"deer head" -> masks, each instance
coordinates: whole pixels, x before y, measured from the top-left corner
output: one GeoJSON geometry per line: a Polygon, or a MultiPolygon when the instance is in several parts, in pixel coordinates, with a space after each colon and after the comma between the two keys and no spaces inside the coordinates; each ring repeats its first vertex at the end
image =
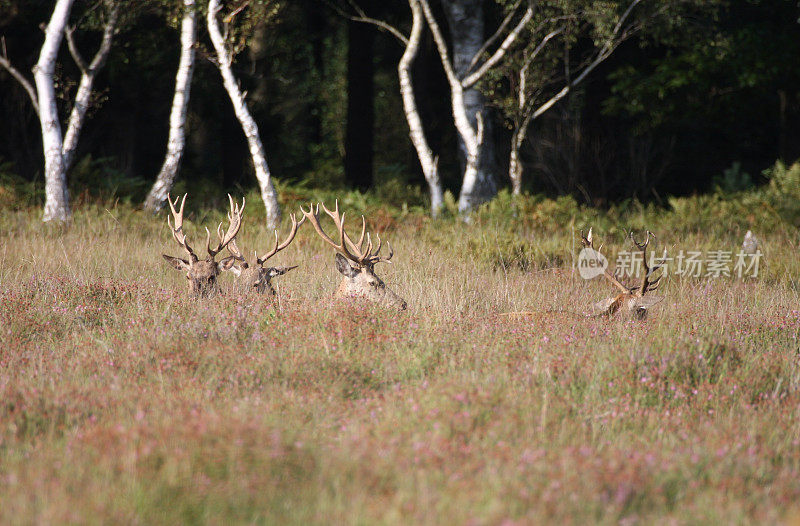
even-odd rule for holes
{"type": "MultiPolygon", "coordinates": [[[[605,269],[603,275],[609,282],[619,290],[620,294],[601,301],[593,305],[593,311],[599,315],[612,316],[621,310],[639,319],[645,319],[648,309],[662,300],[660,296],[646,294],[657,290],[662,274],[653,279],[653,273],[660,269],[663,265],[657,265],[651,269],[648,264],[646,250],[651,239],[656,237],[648,229],[643,243],[637,242],[632,231],[629,238],[637,248],[642,251],[642,261],[644,272],[641,283],[637,286],[627,287],[616,277],[616,271],[612,273],[605,269]]],[[[591,227],[586,237],[581,231],[581,243],[586,248],[593,248],[592,230],[591,227]]]]}
{"type": "Polygon", "coordinates": [[[334,211],[328,210],[324,204],[321,205],[326,214],[332,219],[339,234],[339,243],[334,242],[332,238],[325,233],[319,222],[319,203],[315,211],[312,203],[308,212],[300,209],[322,239],[336,250],[335,260],[337,269],[344,277],[336,293],[336,297],[351,297],[362,298],[386,306],[405,310],[408,304],[384,284],[374,271],[375,264],[382,262],[390,263],[394,254],[390,245],[388,257],[379,256],[382,245],[379,235],[377,247],[373,247],[370,235],[366,231],[366,223],[362,215],[362,230],[358,242],[354,243],[345,231],[344,222],[344,213],[340,214],[337,201],[334,211]]]}
{"type": "Polygon", "coordinates": [[[233,239],[228,245],[228,250],[237,261],[230,269],[236,276],[239,287],[245,291],[253,291],[273,296],[277,293],[272,286],[271,279],[284,274],[298,266],[264,267],[265,263],[273,256],[288,246],[293,240],[297,232],[298,227],[305,222],[305,217],[298,223],[293,213],[291,219],[292,224],[290,232],[284,241],[280,245],[277,229],[275,233],[275,246],[260,258],[255,251],[253,260],[249,261],[244,257],[233,239]]]}
{"type": "Polygon", "coordinates": [[[176,269],[186,272],[190,294],[204,296],[218,292],[217,278],[221,271],[230,269],[236,260],[232,255],[218,262],[215,261],[216,255],[234,239],[240,228],[245,203],[244,198],[241,207],[228,195],[231,209],[228,214],[229,226],[223,234],[221,222],[216,230],[220,240],[216,248],[212,249],[209,231],[206,227],[207,237],[207,248],[208,256],[201,261],[188,243],[182,228],[184,207],[187,195],[185,193],[178,212],[176,208],[179,198],[173,202],[168,195],[168,200],[174,222],[174,227],[168,215],[167,221],[174,239],[187,252],[188,260],[166,255],[162,257],[176,269]]]}

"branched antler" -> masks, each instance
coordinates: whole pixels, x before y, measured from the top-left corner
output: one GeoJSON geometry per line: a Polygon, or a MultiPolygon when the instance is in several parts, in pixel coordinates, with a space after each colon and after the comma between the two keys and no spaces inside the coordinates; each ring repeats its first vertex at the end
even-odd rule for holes
{"type": "Polygon", "coordinates": [[[230,210],[227,214],[229,225],[227,230],[223,233],[222,228],[222,222],[217,226],[217,234],[220,240],[216,249],[211,249],[210,238],[210,231],[206,227],[207,235],[207,249],[210,256],[214,257],[234,240],[240,229],[244,210],[246,202],[244,196],[240,207],[233,199],[228,193],[230,210]]]}
{"type": "Polygon", "coordinates": [[[261,265],[278,252],[286,248],[294,239],[298,229],[306,220],[305,215],[298,223],[294,214],[291,214],[290,217],[292,224],[291,230],[283,242],[279,244],[278,230],[275,230],[275,244],[272,250],[260,257],[256,257],[256,261],[258,265],[261,265]]]}
{"type": "Polygon", "coordinates": [[[183,216],[185,201],[188,194],[184,194],[179,211],[176,211],[175,207],[180,199],[180,197],[176,197],[174,204],[170,196],[168,193],[168,201],[174,222],[174,227],[169,216],[167,218],[168,224],[174,238],[179,245],[181,245],[195,263],[199,259],[194,252],[188,243],[182,227],[183,223],[183,216]]]}
{"type": "Polygon", "coordinates": [[[390,253],[386,258],[378,255],[383,245],[379,235],[376,235],[378,244],[374,251],[370,234],[366,232],[366,221],[362,214],[362,229],[357,243],[353,242],[345,230],[344,223],[344,213],[340,213],[337,200],[333,211],[329,210],[323,203],[318,204],[315,211],[312,203],[308,211],[300,210],[310,222],[321,238],[348,259],[363,267],[370,267],[380,262],[389,262],[393,256],[393,251],[388,243],[390,253]],[[332,219],[339,234],[339,243],[334,242],[332,238],[323,230],[319,222],[319,210],[320,204],[328,216],[332,219]]]}
{"type": "Polygon", "coordinates": [[[639,296],[643,296],[648,292],[655,291],[658,287],[663,274],[651,280],[652,274],[662,268],[664,264],[659,264],[651,268],[648,264],[646,250],[649,244],[651,236],[655,240],[655,235],[647,229],[645,242],[641,243],[637,242],[632,231],[630,234],[630,238],[634,245],[642,251],[642,262],[644,271],[641,284],[635,291],[639,296]]]}

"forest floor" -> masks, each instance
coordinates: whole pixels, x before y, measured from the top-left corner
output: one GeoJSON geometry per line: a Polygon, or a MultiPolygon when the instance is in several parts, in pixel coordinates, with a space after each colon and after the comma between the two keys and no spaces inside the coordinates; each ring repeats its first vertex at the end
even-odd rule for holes
{"type": "MultiPolygon", "coordinates": [[[[185,276],[168,266],[160,254],[181,255],[167,229],[164,212],[156,217],[113,203],[79,205],[70,228],[40,225],[40,209],[2,209],[0,218],[0,524],[116,523],[155,524],[193,523],[654,524],[796,523],[800,518],[800,270],[797,226],[775,223],[758,231],[763,257],[758,277],[738,277],[733,268],[745,229],[726,217],[699,227],[702,217],[643,208],[624,216],[544,200],[521,210],[499,204],[467,225],[451,218],[434,222],[416,211],[391,213],[343,201],[352,225],[361,211],[396,251],[392,265],[378,265],[377,274],[410,305],[403,313],[331,297],[339,282],[331,249],[305,224],[292,245],[275,257],[277,264],[299,264],[297,269],[277,279],[278,300],[236,293],[231,274],[222,275],[222,293],[207,300],[187,297],[185,276]],[[580,317],[594,302],[614,293],[606,282],[583,280],[571,267],[579,248],[578,231],[591,225],[609,253],[632,249],[623,228],[650,228],[659,236],[655,251],[731,251],[731,277],[666,275],[658,293],[665,297],[645,319],[580,317]]],[[[237,245],[244,251],[263,250],[275,239],[264,227],[255,195],[237,245]]],[[[203,226],[216,226],[225,209],[196,210],[187,200],[188,230],[196,248],[204,242],[203,226]]]]}

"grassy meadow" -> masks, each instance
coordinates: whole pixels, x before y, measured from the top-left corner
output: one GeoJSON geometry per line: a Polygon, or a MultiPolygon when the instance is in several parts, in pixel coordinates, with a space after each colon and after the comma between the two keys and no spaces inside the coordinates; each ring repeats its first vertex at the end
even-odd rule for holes
{"type": "MultiPolygon", "coordinates": [[[[182,255],[168,233],[164,214],[154,217],[109,199],[79,202],[71,227],[41,226],[38,207],[4,205],[0,221],[0,524],[121,523],[127,524],[224,523],[670,524],[795,523],[800,519],[800,235],[792,199],[780,203],[778,190],[677,199],[663,206],[631,204],[603,211],[579,206],[570,199],[500,197],[465,224],[449,216],[433,222],[418,207],[391,207],[378,199],[347,193],[339,203],[354,227],[359,212],[395,248],[394,264],[379,265],[377,274],[410,305],[403,313],[331,298],[339,282],[331,250],[304,224],[292,245],[274,258],[277,263],[300,267],[276,280],[278,300],[236,293],[230,273],[221,278],[223,293],[207,300],[187,297],[185,276],[168,266],[160,254],[182,255]],[[764,256],[756,279],[665,277],[658,293],[665,297],[645,321],[580,317],[592,303],[614,293],[606,282],[582,280],[571,268],[580,230],[591,226],[610,252],[631,248],[624,230],[648,228],[658,235],[656,250],[737,250],[748,227],[758,235],[764,256]]],[[[223,219],[225,199],[201,203],[190,195],[187,204],[188,233],[196,248],[204,242],[202,227],[223,219]]],[[[238,244],[243,251],[264,250],[274,238],[263,226],[263,207],[252,194],[238,244]]],[[[332,194],[283,190],[287,212],[312,198],[332,203],[332,194]]]]}

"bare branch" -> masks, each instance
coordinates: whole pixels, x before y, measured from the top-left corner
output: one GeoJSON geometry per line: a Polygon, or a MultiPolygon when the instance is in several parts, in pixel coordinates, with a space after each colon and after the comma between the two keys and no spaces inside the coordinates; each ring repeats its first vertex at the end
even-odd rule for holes
{"type": "Polygon", "coordinates": [[[431,31],[436,45],[448,80],[452,84],[461,84],[453,68],[447,47],[446,41],[434,16],[430,7],[428,0],[418,0],[421,6],[426,20],[431,31]]]}
{"type": "Polygon", "coordinates": [[[88,66],[79,51],[74,39],[74,27],[68,26],[65,30],[65,35],[70,53],[73,59],[83,74],[87,74],[88,66]]]}
{"type": "Polygon", "coordinates": [[[371,24],[382,30],[387,32],[399,40],[404,46],[408,46],[408,39],[399,29],[385,21],[373,18],[366,15],[365,11],[352,0],[348,0],[348,3],[358,15],[356,16],[346,12],[336,5],[330,2],[326,1],[329,6],[341,16],[349,20],[356,22],[371,24]]]}
{"type": "Polygon", "coordinates": [[[2,66],[8,71],[11,76],[17,80],[29,95],[32,105],[37,114],[39,113],[38,97],[34,88],[30,81],[18,70],[13,66],[7,56],[7,52],[5,40],[3,36],[0,40],[2,44],[2,56],[0,56],[0,66],[2,66]]]}
{"type": "Polygon", "coordinates": [[[519,73],[518,105],[521,110],[524,107],[526,102],[526,94],[525,96],[527,77],[527,71],[534,60],[549,41],[550,40],[562,32],[566,28],[562,27],[547,34],[526,59],[519,73]]]}
{"type": "Polygon", "coordinates": [[[408,44],[408,40],[398,29],[383,21],[367,17],[349,17],[351,21],[366,23],[374,25],[379,28],[385,30],[399,40],[404,46],[408,44]]]}
{"type": "Polygon", "coordinates": [[[554,104],[563,98],[576,86],[586,78],[590,72],[611,55],[621,42],[630,36],[634,32],[627,29],[618,37],[622,29],[625,22],[635,6],[639,4],[642,0],[633,0],[620,18],[614,29],[611,36],[592,61],[584,68],[582,72],[565,86],[555,95],[532,113],[530,119],[526,119],[526,123],[533,119],[537,118],[552,107],[554,104]]]}
{"type": "MultiPolygon", "coordinates": [[[[93,84],[96,73],[102,68],[110,51],[119,13],[120,1],[107,0],[111,7],[108,19],[105,23],[102,41],[88,68],[75,47],[73,57],[82,69],[82,75],[63,141],[63,153],[65,168],[69,169],[73,161],[79,135],[82,128],[91,98],[93,84]]],[[[67,30],[65,35],[70,35],[72,30],[67,30]]],[[[72,53],[74,43],[69,46],[72,53]]],[[[72,39],[68,36],[68,42],[72,39]]]]}
{"type": "Polygon", "coordinates": [[[111,11],[108,19],[105,24],[101,44],[98,50],[88,68],[94,73],[104,65],[110,50],[113,36],[116,31],[116,26],[118,19],[120,5],[120,1],[112,1],[111,11]]]}
{"type": "Polygon", "coordinates": [[[476,71],[464,79],[461,83],[465,89],[469,88],[475,84],[486,72],[503,59],[507,51],[514,43],[525,25],[529,22],[533,15],[533,9],[529,6],[523,17],[514,28],[506,37],[500,46],[484,64],[476,71]]]}
{"type": "Polygon", "coordinates": [[[251,4],[250,0],[247,0],[237,7],[233,11],[223,18],[223,24],[230,24],[237,15],[243,10],[251,4]]]}
{"type": "Polygon", "coordinates": [[[480,58],[487,50],[500,36],[511,22],[522,0],[517,0],[515,4],[511,8],[508,14],[496,31],[489,39],[487,39],[471,60],[466,70],[467,73],[476,66],[480,59],[480,58]]]}

